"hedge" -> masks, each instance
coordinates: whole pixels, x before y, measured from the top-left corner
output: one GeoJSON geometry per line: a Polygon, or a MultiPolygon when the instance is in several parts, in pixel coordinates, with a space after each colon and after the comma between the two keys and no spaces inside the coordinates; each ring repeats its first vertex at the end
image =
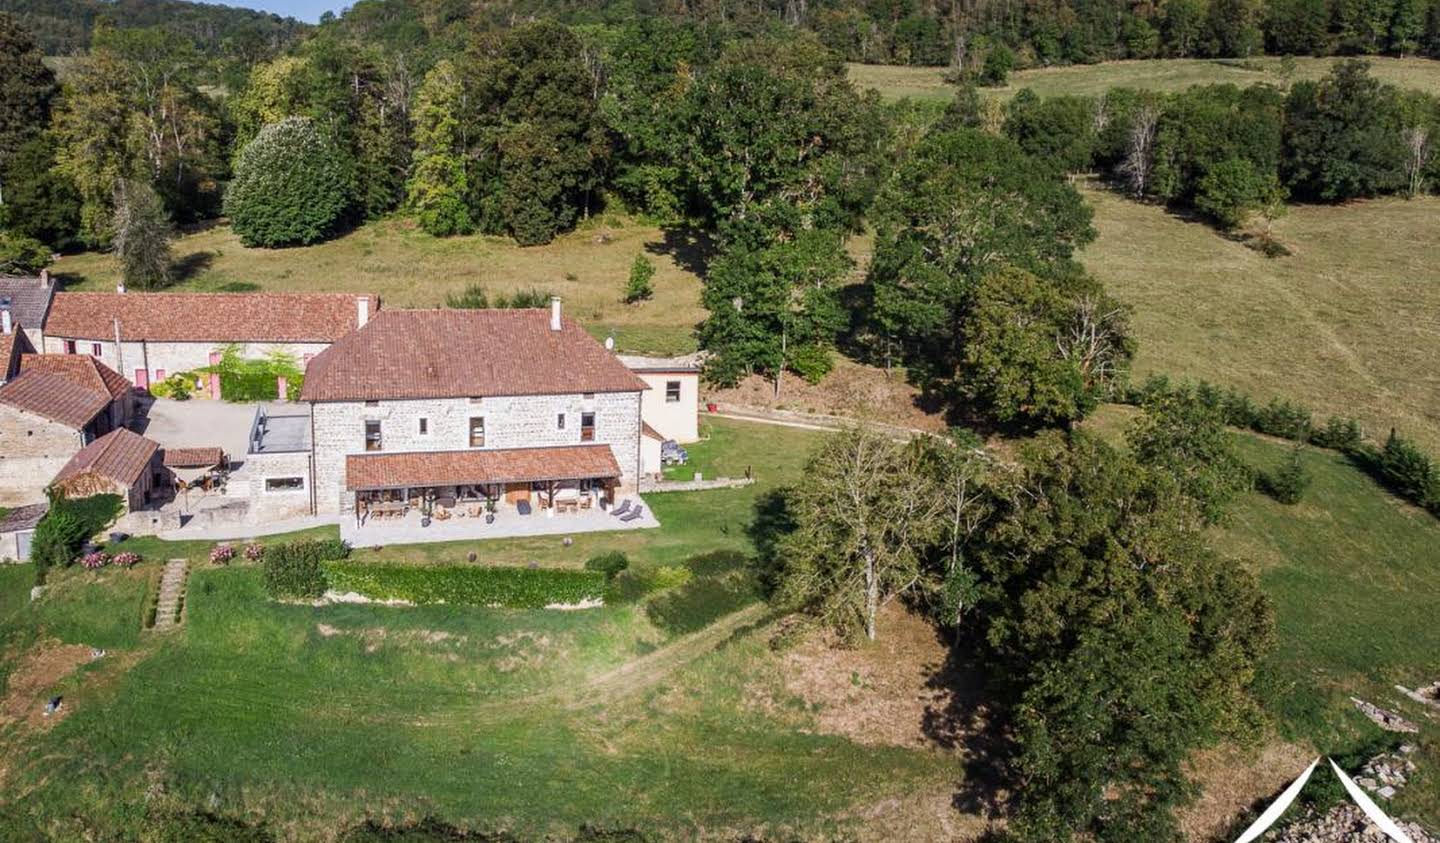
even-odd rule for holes
{"type": "Polygon", "coordinates": [[[268,546],[264,552],[264,577],[267,593],[273,598],[313,599],[325,594],[327,580],[322,563],[347,558],[350,548],[346,542],[336,539],[306,540],[268,546]]]}
{"type": "Polygon", "coordinates": [[[606,579],[602,572],[565,569],[539,569],[511,567],[427,566],[329,562],[324,567],[330,590],[352,592],[377,600],[396,600],[420,604],[454,604],[527,609],[542,608],[554,604],[571,605],[604,599],[606,579]]]}

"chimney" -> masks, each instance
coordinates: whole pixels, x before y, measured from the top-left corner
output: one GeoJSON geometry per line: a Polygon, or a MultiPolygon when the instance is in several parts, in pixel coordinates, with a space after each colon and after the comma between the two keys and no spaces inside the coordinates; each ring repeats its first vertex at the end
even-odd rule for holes
{"type": "Polygon", "coordinates": [[[552,331],[560,331],[562,326],[561,313],[561,298],[557,296],[551,298],[551,312],[550,327],[552,331]]]}
{"type": "Polygon", "coordinates": [[[10,308],[0,309],[0,333],[6,335],[10,335],[13,330],[12,318],[10,308]]]}
{"type": "Polygon", "coordinates": [[[41,269],[39,273],[39,283],[43,286],[48,286],[50,282],[50,277],[48,269],[41,269]]]}
{"type": "Polygon", "coordinates": [[[614,351],[615,344],[615,340],[613,335],[607,337],[604,343],[605,348],[610,351],[614,351]]]}
{"type": "Polygon", "coordinates": [[[357,307],[357,329],[365,326],[368,322],[370,314],[369,309],[370,302],[368,297],[363,296],[356,299],[357,307]]]}

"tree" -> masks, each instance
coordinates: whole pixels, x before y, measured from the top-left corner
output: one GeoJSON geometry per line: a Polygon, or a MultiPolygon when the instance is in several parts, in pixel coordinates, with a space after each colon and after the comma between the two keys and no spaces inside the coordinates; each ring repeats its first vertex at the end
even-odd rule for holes
{"type": "Polygon", "coordinates": [[[723,385],[732,385],[750,373],[762,374],[771,380],[778,398],[783,371],[790,370],[815,383],[832,367],[830,352],[846,318],[839,299],[839,284],[852,266],[840,234],[829,229],[801,230],[790,239],[765,242],[761,236],[735,242],[710,264],[702,291],[702,302],[709,313],[697,330],[701,346],[711,353],[705,369],[707,379],[723,385]]]}
{"type": "Polygon", "coordinates": [[[654,293],[652,282],[656,271],[653,263],[642,254],[637,254],[635,259],[632,263],[623,301],[629,304],[634,304],[652,298],[654,293]]]}
{"type": "Polygon", "coordinates": [[[985,580],[978,614],[994,681],[988,686],[996,703],[1008,711],[1014,736],[1012,791],[1020,802],[1009,828],[1023,841],[1068,841],[1078,836],[1101,841],[1178,840],[1173,811],[1192,791],[1183,766],[1194,750],[1219,737],[1252,731],[1259,721],[1258,707],[1249,693],[1260,660],[1273,644],[1273,612],[1249,568],[1218,557],[1207,545],[1192,503],[1165,471],[1148,468],[1087,434],[1051,434],[1023,447],[1019,467],[996,492],[995,513],[972,554],[985,580]]]}
{"type": "Polygon", "coordinates": [[[937,536],[938,516],[944,511],[946,500],[920,479],[928,475],[926,450],[915,443],[899,443],[875,432],[853,429],[828,437],[807,463],[805,483],[785,493],[787,507],[794,529],[780,540],[773,562],[779,567],[775,597],[776,604],[813,615],[845,636],[877,639],[876,619],[882,604],[918,586],[926,553],[937,536]]]}
{"type": "Polygon", "coordinates": [[[1066,173],[1080,173],[1090,168],[1095,140],[1095,100],[1086,97],[1058,96],[1042,100],[1028,89],[1024,89],[1010,103],[1004,127],[1005,134],[1015,140],[1025,152],[1038,160],[1052,162],[1066,173]]]}
{"type": "Polygon", "coordinates": [[[1263,491],[1279,502],[1286,505],[1294,505],[1299,503],[1311,482],[1311,477],[1301,461],[1301,445],[1296,443],[1280,466],[1272,472],[1267,472],[1260,478],[1263,491]]]}
{"type": "Polygon", "coordinates": [[[467,145],[464,129],[459,119],[464,110],[464,90],[457,70],[449,60],[442,60],[427,75],[420,89],[414,115],[414,164],[412,174],[406,188],[409,203],[422,229],[436,237],[470,233],[474,227],[466,201],[469,190],[463,155],[467,145]]]}
{"type": "Polygon", "coordinates": [[[1401,103],[1397,90],[1371,77],[1366,61],[1348,60],[1338,63],[1319,83],[1303,82],[1294,85],[1286,101],[1286,180],[1294,193],[1304,197],[1335,201],[1375,195],[1404,186],[1406,152],[1402,138],[1401,103]]]}
{"type": "Polygon", "coordinates": [[[236,164],[234,180],[226,194],[225,210],[236,233],[247,246],[276,247],[314,243],[330,235],[351,203],[351,171],[340,150],[307,118],[292,117],[265,127],[242,151],[236,164]]]}
{"type": "Polygon", "coordinates": [[[140,289],[154,289],[165,285],[170,278],[172,232],[170,222],[159,196],[145,182],[129,181],[120,183],[114,204],[116,217],[113,226],[113,248],[118,259],[122,278],[126,285],[140,289]]]}
{"type": "Polygon", "coordinates": [[[1425,177],[1431,155],[1430,140],[1430,128],[1426,126],[1413,126],[1406,129],[1403,135],[1406,153],[1405,164],[1407,196],[1414,198],[1424,191],[1425,177]]]}
{"type": "Polygon", "coordinates": [[[53,74],[43,63],[41,53],[28,33],[8,14],[0,13],[0,208],[6,204],[10,169],[15,158],[26,144],[39,136],[49,122],[51,102],[58,88],[53,74]]]}
{"type": "Polygon", "coordinates": [[[129,179],[148,181],[162,196],[172,216],[188,221],[213,215],[219,200],[219,180],[223,173],[219,118],[214,102],[200,93],[196,77],[197,58],[189,41],[158,29],[97,30],[93,51],[68,79],[54,123],[58,141],[57,168],[74,182],[82,198],[82,234],[93,244],[108,243],[114,214],[113,201],[119,182],[129,179]]]}
{"type": "Polygon", "coordinates": [[[1284,192],[1273,174],[1260,175],[1249,160],[1242,158],[1229,158],[1211,167],[1200,180],[1195,201],[1196,208],[1212,217],[1225,229],[1238,228],[1253,213],[1261,210],[1277,201],[1283,202],[1284,192]]]}
{"type": "Polygon", "coordinates": [[[1141,197],[1145,195],[1150,185],[1150,179],[1154,164],[1154,144],[1157,123],[1161,112],[1157,105],[1147,102],[1138,107],[1132,117],[1124,157],[1118,168],[1132,196],[1141,197]]]}
{"type": "Polygon", "coordinates": [[[990,136],[973,129],[954,129],[929,136],[899,168],[879,193],[870,215],[878,233],[867,282],[870,321],[875,335],[898,344],[913,375],[939,393],[956,399],[954,378],[964,359],[966,335],[959,328],[973,302],[974,287],[988,274],[1010,266],[1054,283],[1080,275],[1073,251],[1094,238],[1090,211],[1073,187],[1050,165],[1026,156],[1012,140],[990,136]]]}
{"type": "Polygon", "coordinates": [[[480,229],[490,233],[511,235],[522,245],[543,244],[572,227],[595,207],[609,148],[598,108],[595,81],[579,60],[584,47],[571,31],[554,22],[544,21],[482,36],[473,46],[464,67],[465,111],[459,122],[469,128],[467,155],[473,166],[468,203],[480,229]]]}
{"type": "Polygon", "coordinates": [[[37,240],[57,249],[70,245],[80,228],[80,199],[71,181],[55,170],[56,158],[51,136],[46,134],[36,136],[22,145],[14,155],[8,158],[0,172],[0,188],[4,193],[4,204],[0,206],[0,227],[37,240]]]}
{"type": "Polygon", "coordinates": [[[1105,358],[1128,360],[1128,329],[1122,328],[1116,336],[1105,336],[1109,330],[1092,323],[1088,328],[1073,324],[1079,314],[1076,302],[1061,288],[1022,270],[1006,269],[987,275],[978,285],[959,327],[964,343],[957,381],[966,396],[999,422],[1046,425],[1063,424],[1083,418],[1096,405],[1115,370],[1088,378],[1074,338],[1087,335],[1089,341],[1103,347],[1092,352],[1095,361],[1105,358]]]}
{"type": "Polygon", "coordinates": [[[1180,492],[1195,502],[1196,510],[1205,525],[1223,522],[1232,503],[1253,484],[1251,472],[1236,453],[1219,407],[1202,400],[1188,390],[1160,395],[1147,401],[1142,414],[1127,433],[1127,442],[1137,461],[1172,478],[1180,492]]]}
{"type": "Polygon", "coordinates": [[[0,230],[0,275],[33,275],[52,263],[52,251],[42,243],[32,238],[13,232],[0,230]]]}

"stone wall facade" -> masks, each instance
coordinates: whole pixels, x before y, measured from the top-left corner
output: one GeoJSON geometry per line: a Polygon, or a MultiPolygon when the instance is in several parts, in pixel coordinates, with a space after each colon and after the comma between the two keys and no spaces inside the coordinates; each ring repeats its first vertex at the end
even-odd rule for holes
{"type": "MultiPolygon", "coordinates": [[[[211,353],[221,353],[229,345],[225,343],[127,341],[118,344],[113,341],[68,338],[59,336],[45,336],[43,354],[65,354],[67,340],[73,340],[76,353],[92,355],[136,384],[153,383],[175,373],[186,372],[209,366],[211,353]]],[[[263,359],[277,352],[289,354],[303,370],[306,360],[329,348],[329,343],[237,343],[242,358],[263,359]]]]}
{"type": "Polygon", "coordinates": [[[43,501],[45,487],[55,475],[84,444],[81,432],[69,427],[7,405],[0,405],[0,505],[10,506],[43,501]]]}
{"type": "Polygon", "coordinates": [[[246,512],[249,519],[258,522],[273,521],[305,517],[311,513],[311,452],[298,452],[248,455],[240,469],[229,477],[226,496],[249,503],[246,512]],[[293,485],[297,479],[301,482],[298,487],[293,485]]]}
{"type": "Polygon", "coordinates": [[[488,396],[480,399],[460,398],[366,402],[329,402],[312,404],[315,495],[317,514],[343,514],[353,511],[354,495],[345,490],[345,456],[365,453],[366,421],[380,421],[381,453],[394,452],[470,450],[470,418],[485,418],[484,450],[587,444],[581,442],[581,413],[595,413],[594,444],[608,444],[620,468],[622,493],[636,491],[640,469],[640,430],[641,392],[524,396],[488,396]],[[421,434],[421,419],[425,420],[425,432],[421,434]]]}

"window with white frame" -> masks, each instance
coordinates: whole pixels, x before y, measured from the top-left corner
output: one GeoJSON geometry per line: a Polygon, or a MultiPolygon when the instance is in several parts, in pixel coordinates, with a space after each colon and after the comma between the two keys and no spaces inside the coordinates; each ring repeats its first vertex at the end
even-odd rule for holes
{"type": "Polygon", "coordinates": [[[681,381],[676,380],[666,381],[666,386],[665,399],[667,403],[678,403],[681,399],[681,381]]]}
{"type": "Polygon", "coordinates": [[[270,477],[265,479],[265,488],[266,492],[282,492],[299,491],[304,489],[304,478],[299,476],[294,476],[290,477],[270,477]]]}

